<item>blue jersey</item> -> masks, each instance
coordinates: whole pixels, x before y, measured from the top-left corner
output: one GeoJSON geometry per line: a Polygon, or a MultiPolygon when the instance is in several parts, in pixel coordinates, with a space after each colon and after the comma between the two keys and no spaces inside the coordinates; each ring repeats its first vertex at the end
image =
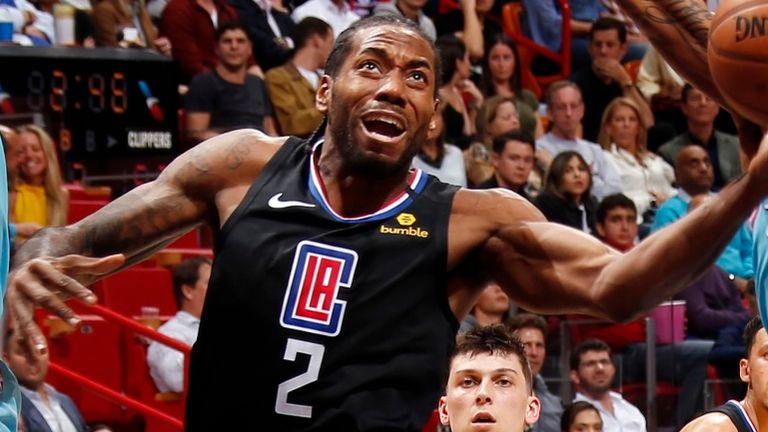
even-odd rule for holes
{"type": "MultiPolygon", "coordinates": [[[[8,189],[4,151],[0,155],[0,317],[2,317],[3,307],[6,284],[9,267],[10,251],[10,242],[8,228],[8,189]]],[[[4,362],[0,361],[0,431],[17,431],[17,424],[18,412],[20,405],[20,394],[16,380],[4,362]]],[[[5,148],[5,142],[0,134],[0,147],[5,148]]]]}
{"type": "Polygon", "coordinates": [[[756,209],[753,219],[753,251],[754,255],[756,300],[758,305],[761,319],[763,323],[768,323],[768,198],[756,209]]]}

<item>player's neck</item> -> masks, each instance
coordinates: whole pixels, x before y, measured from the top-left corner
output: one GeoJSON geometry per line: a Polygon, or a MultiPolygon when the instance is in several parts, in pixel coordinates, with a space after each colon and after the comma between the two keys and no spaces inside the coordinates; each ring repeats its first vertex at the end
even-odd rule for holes
{"type": "Polygon", "coordinates": [[[344,159],[333,146],[326,141],[322,146],[320,154],[313,154],[313,162],[317,167],[328,202],[337,213],[346,217],[353,217],[376,212],[404,191],[408,183],[408,166],[404,167],[403,171],[384,177],[364,173],[345,165],[344,159]]]}
{"type": "Polygon", "coordinates": [[[768,427],[768,410],[758,401],[754,400],[754,394],[750,391],[741,403],[745,410],[750,420],[755,427],[756,430],[760,431],[768,427]]]}

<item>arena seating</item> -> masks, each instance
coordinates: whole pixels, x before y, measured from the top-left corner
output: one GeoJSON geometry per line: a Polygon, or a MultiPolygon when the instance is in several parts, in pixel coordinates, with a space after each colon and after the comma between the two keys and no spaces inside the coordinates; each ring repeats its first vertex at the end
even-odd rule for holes
{"type": "MultiPolygon", "coordinates": [[[[50,317],[44,321],[49,324],[43,327],[49,337],[50,360],[60,365],[117,391],[122,391],[124,364],[119,345],[120,331],[117,325],[111,323],[96,315],[81,315],[82,323],[78,328],[68,332],[56,330],[65,323],[56,317],[50,317]]],[[[49,382],[58,389],[68,395],[75,401],[83,416],[91,422],[122,423],[126,421],[126,414],[122,408],[69,380],[61,379],[52,373],[49,377],[49,382]]]]}
{"type": "Polygon", "coordinates": [[[109,308],[130,318],[141,318],[149,312],[146,308],[157,308],[151,312],[160,317],[174,315],[177,309],[173,293],[171,271],[165,268],[133,267],[114,274],[94,284],[93,290],[100,299],[100,303],[109,308]]]}
{"type": "Polygon", "coordinates": [[[559,0],[563,16],[562,39],[561,52],[554,52],[541,45],[524,35],[522,21],[523,5],[518,2],[509,2],[502,7],[502,20],[504,31],[517,43],[519,59],[521,66],[521,83],[523,87],[531,90],[541,100],[548,86],[558,80],[566,79],[570,74],[570,37],[571,37],[568,2],[564,0],[559,0]],[[560,65],[560,73],[552,75],[540,76],[534,75],[531,69],[531,65],[535,56],[542,56],[551,60],[560,65]]]}

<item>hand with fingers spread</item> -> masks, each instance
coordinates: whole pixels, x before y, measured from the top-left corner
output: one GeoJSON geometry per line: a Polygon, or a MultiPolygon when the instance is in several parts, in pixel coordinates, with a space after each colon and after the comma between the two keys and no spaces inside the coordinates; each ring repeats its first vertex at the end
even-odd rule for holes
{"type": "Polygon", "coordinates": [[[19,331],[20,337],[25,339],[32,353],[45,353],[47,349],[44,337],[34,320],[34,306],[42,306],[75,327],[80,321],[71,309],[63,302],[68,299],[76,298],[90,304],[96,303],[96,297],[86,285],[99,277],[114,271],[125,263],[124,255],[117,254],[101,258],[86,257],[81,255],[68,255],[56,258],[48,257],[39,257],[26,262],[16,268],[9,274],[6,298],[8,310],[19,331]]]}

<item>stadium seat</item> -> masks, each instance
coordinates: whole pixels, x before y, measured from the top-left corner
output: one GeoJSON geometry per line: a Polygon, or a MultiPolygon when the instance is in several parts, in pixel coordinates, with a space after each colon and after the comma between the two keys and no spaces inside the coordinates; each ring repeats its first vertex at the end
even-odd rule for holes
{"type": "Polygon", "coordinates": [[[555,52],[541,45],[524,35],[522,23],[523,5],[518,2],[509,2],[502,7],[502,21],[504,32],[516,42],[521,66],[521,85],[530,90],[541,100],[548,86],[558,80],[566,79],[570,74],[571,37],[570,20],[570,8],[567,0],[557,0],[561,8],[563,18],[561,52],[555,52]],[[549,59],[560,65],[560,73],[552,75],[540,76],[534,75],[531,68],[535,56],[541,56],[549,59]]]}
{"type": "Polygon", "coordinates": [[[77,222],[83,219],[106,205],[109,201],[105,200],[85,199],[87,200],[75,199],[70,199],[67,219],[67,223],[70,224],[77,222]]]}
{"type": "MultiPolygon", "coordinates": [[[[159,393],[149,373],[146,357],[147,353],[147,345],[144,340],[126,332],[122,338],[125,369],[124,367],[125,390],[127,395],[133,397],[154,408],[183,421],[184,415],[184,402],[183,395],[174,393],[159,393]]],[[[146,425],[145,432],[172,432],[177,430],[166,423],[146,417],[146,425]]]]}
{"type": "Polygon", "coordinates": [[[195,228],[180,237],[167,246],[170,248],[187,248],[194,249],[201,248],[200,230],[199,228],[195,228]]]}
{"type": "Polygon", "coordinates": [[[437,432],[440,426],[439,413],[437,409],[435,409],[427,422],[422,429],[422,432],[437,432]]]}
{"type": "Polygon", "coordinates": [[[150,309],[152,314],[156,314],[160,317],[174,315],[177,310],[173,292],[171,271],[163,268],[132,267],[110,276],[94,284],[93,289],[103,305],[119,313],[132,318],[138,318],[147,314],[147,308],[157,308],[150,309]]]}
{"type": "MultiPolygon", "coordinates": [[[[76,330],[66,333],[59,333],[59,337],[51,337],[50,327],[42,326],[49,338],[50,361],[119,392],[123,390],[123,363],[120,351],[120,332],[117,326],[96,315],[80,315],[82,322],[76,330]]],[[[99,396],[78,384],[54,374],[49,374],[48,382],[72,398],[84,417],[88,422],[121,423],[125,421],[125,413],[121,407],[99,396]]],[[[59,318],[52,317],[48,322],[55,322],[59,318]]]]}
{"type": "Polygon", "coordinates": [[[107,201],[111,200],[112,194],[111,188],[108,186],[84,186],[78,183],[66,183],[64,186],[68,192],[70,200],[96,200],[107,201]]]}

